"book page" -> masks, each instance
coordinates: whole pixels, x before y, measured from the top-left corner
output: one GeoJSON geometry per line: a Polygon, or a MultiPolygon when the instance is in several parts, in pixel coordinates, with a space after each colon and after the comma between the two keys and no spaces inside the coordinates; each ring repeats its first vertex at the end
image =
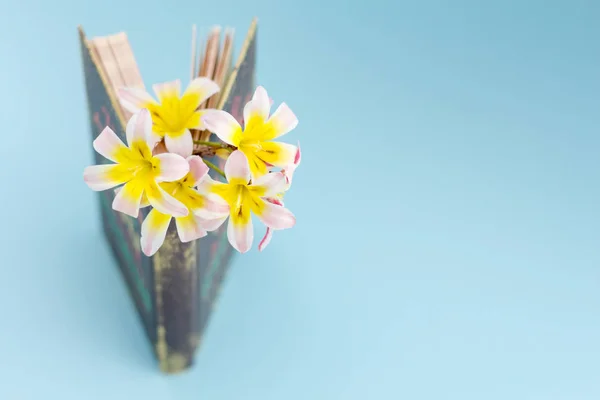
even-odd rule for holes
{"type": "MultiPolygon", "coordinates": [[[[231,67],[231,62],[233,38],[234,33],[233,29],[226,29],[225,34],[224,43],[219,55],[213,80],[222,88],[225,82],[225,78],[231,67]]],[[[215,108],[220,98],[220,92],[210,98],[207,105],[207,108],[215,108]]]]}
{"type": "MultiPolygon", "coordinates": [[[[123,83],[122,87],[128,87],[141,89],[145,90],[145,86],[126,33],[122,32],[108,37],[108,41],[110,46],[116,63],[117,63],[120,76],[123,83]]],[[[122,108],[125,118],[128,119],[132,116],[132,113],[122,108]]],[[[120,88],[115,86],[114,88],[115,92],[120,88]]]]}
{"type": "Polygon", "coordinates": [[[116,60],[109,42],[108,37],[98,37],[90,40],[90,42],[99,59],[103,69],[113,89],[124,85],[124,81],[121,75],[120,68],[116,60]]]}
{"type": "MultiPolygon", "coordinates": [[[[205,52],[198,76],[213,79],[219,50],[221,28],[218,26],[213,28],[207,39],[206,46],[206,52],[205,52]]],[[[195,131],[192,132],[194,140],[206,140],[207,135],[205,132],[195,131]]],[[[203,102],[199,108],[202,109],[206,108],[208,101],[203,102]]]]}
{"type": "MultiPolygon", "coordinates": [[[[116,94],[118,89],[122,87],[132,87],[142,89],[146,89],[126,33],[121,32],[110,36],[93,38],[90,43],[98,55],[99,61],[110,83],[110,88],[106,88],[116,94]]],[[[126,110],[120,107],[124,117],[127,121],[132,114],[126,110]]]]}

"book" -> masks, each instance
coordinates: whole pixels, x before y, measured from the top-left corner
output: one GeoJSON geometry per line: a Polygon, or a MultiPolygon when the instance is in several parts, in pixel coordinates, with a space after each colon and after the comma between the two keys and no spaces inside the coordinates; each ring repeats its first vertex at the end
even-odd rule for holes
{"type": "MultiPolygon", "coordinates": [[[[140,246],[140,228],[149,208],[141,209],[138,219],[115,211],[111,207],[115,194],[112,190],[98,192],[100,215],[104,234],[124,279],[162,371],[166,373],[182,372],[191,366],[219,294],[234,251],[228,242],[225,224],[202,239],[182,244],[177,235],[175,225],[172,220],[163,245],[153,257],[147,257],[142,254],[140,246]]],[[[131,116],[117,101],[116,90],[123,86],[141,88],[145,86],[126,33],[122,32],[102,37],[88,38],[80,26],[79,33],[91,132],[90,140],[94,140],[107,125],[124,141],[126,122],[131,116]]],[[[242,106],[252,97],[255,78],[256,42],[257,20],[253,19],[237,59],[233,66],[233,30],[225,29],[223,41],[220,27],[213,28],[208,36],[202,51],[198,50],[196,30],[193,26],[190,77],[206,76],[218,83],[222,90],[206,101],[203,107],[222,109],[233,115],[241,125],[243,118],[242,106]]],[[[218,140],[207,131],[192,133],[199,140],[218,140]]],[[[225,161],[216,155],[210,155],[204,157],[223,169],[225,161]]],[[[108,163],[101,155],[94,153],[96,164],[108,163]]],[[[212,179],[221,180],[220,176],[211,171],[212,179]]]]}

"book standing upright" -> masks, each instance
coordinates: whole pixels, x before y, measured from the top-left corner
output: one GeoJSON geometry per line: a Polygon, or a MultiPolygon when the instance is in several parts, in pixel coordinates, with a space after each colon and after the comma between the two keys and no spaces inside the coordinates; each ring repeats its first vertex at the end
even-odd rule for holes
{"type": "MultiPolygon", "coordinates": [[[[143,255],[140,248],[140,226],[149,211],[142,209],[137,219],[115,211],[111,207],[115,193],[110,190],[98,193],[103,230],[131,294],[141,320],[158,359],[161,370],[167,373],[179,372],[191,366],[230,263],[234,249],[228,243],[225,225],[199,240],[183,244],[179,239],[172,220],[164,244],[156,254],[149,258],[143,255]]],[[[122,86],[145,88],[126,34],[120,33],[110,36],[87,39],[81,27],[79,28],[92,140],[96,138],[104,127],[109,126],[124,141],[126,122],[131,115],[122,108],[116,98],[116,90],[122,86]]],[[[235,65],[231,65],[233,42],[233,31],[226,31],[222,46],[220,28],[213,29],[207,40],[203,57],[197,57],[194,28],[192,50],[191,77],[204,76],[211,78],[221,86],[221,91],[206,101],[203,107],[222,109],[230,113],[241,123],[243,118],[242,106],[251,98],[254,87],[257,21],[253,20],[235,65]]],[[[210,132],[192,132],[196,140],[208,140],[210,132]]],[[[209,160],[223,168],[224,161],[215,156],[209,160]]],[[[109,161],[95,153],[95,161],[99,164],[109,161]]],[[[218,175],[210,173],[214,179],[221,179],[218,175]]]]}

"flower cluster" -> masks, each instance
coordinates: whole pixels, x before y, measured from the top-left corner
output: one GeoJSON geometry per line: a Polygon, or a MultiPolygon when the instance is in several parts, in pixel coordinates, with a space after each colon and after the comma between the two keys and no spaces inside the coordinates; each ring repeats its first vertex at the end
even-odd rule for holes
{"type": "Polygon", "coordinates": [[[133,217],[138,217],[140,208],[152,207],[141,226],[141,248],[145,255],[152,256],[162,245],[173,217],[181,242],[196,240],[219,228],[228,218],[227,234],[230,244],[241,253],[249,251],[252,246],[254,234],[252,213],[266,226],[267,230],[258,247],[262,251],[270,241],[274,230],[282,230],[295,226],[295,217],[283,204],[283,195],[291,186],[293,175],[301,160],[300,147],[273,141],[296,127],[299,120],[284,102],[271,115],[271,102],[264,88],[258,87],[243,111],[244,127],[239,124],[233,116],[222,110],[200,109],[200,105],[220,90],[209,78],[198,78],[193,80],[182,95],[180,82],[176,81],[153,85],[157,100],[141,89],[123,88],[118,93],[122,106],[133,114],[126,127],[127,145],[107,126],[94,141],[92,146],[101,155],[114,163],[87,167],[84,171],[84,180],[92,190],[99,191],[114,189],[116,194],[112,205],[113,209],[133,217]],[[224,170],[203,159],[198,147],[213,149],[213,153],[226,158],[224,170]],[[195,142],[191,130],[207,130],[215,134],[223,142],[195,142]],[[214,181],[208,174],[210,167],[222,175],[227,182],[214,181]]]}

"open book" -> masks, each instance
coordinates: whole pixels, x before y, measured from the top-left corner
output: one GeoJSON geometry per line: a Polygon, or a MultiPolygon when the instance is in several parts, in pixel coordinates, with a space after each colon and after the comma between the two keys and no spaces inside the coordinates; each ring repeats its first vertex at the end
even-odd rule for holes
{"type": "MultiPolygon", "coordinates": [[[[150,341],[153,345],[162,371],[169,373],[182,371],[191,365],[230,262],[233,250],[228,242],[225,224],[201,240],[185,243],[179,240],[174,226],[170,226],[163,246],[150,258],[143,256],[140,247],[140,226],[149,209],[142,209],[137,219],[115,211],[111,207],[115,194],[111,189],[98,194],[104,232],[124,277],[150,341]]],[[[124,32],[108,36],[87,39],[81,27],[79,29],[91,127],[90,140],[94,140],[107,125],[125,142],[125,125],[131,116],[117,101],[116,92],[121,87],[145,87],[127,36],[124,32]]],[[[196,29],[193,27],[190,78],[201,76],[212,78],[222,90],[210,98],[200,107],[224,109],[242,123],[243,113],[242,107],[252,96],[254,83],[257,21],[253,20],[235,64],[233,57],[233,30],[215,27],[204,41],[197,40],[196,29]]],[[[208,131],[193,131],[194,140],[208,141],[211,135],[208,131]]],[[[216,155],[208,160],[223,168],[224,161],[216,155]]],[[[108,163],[106,159],[95,152],[96,164],[108,163]]],[[[218,175],[210,173],[214,179],[221,179],[218,175]]]]}

